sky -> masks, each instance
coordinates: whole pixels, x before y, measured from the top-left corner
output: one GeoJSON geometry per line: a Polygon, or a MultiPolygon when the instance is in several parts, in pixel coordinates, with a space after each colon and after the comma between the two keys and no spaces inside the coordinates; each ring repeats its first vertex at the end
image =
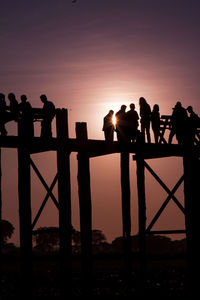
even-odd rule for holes
{"type": "MultiPolygon", "coordinates": [[[[197,0],[79,0],[75,3],[69,0],[36,0],[32,1],[20,0],[0,0],[0,91],[7,96],[9,92],[15,93],[18,100],[21,94],[26,94],[33,107],[43,107],[39,97],[43,92],[59,108],[68,108],[70,137],[75,137],[75,122],[87,122],[88,134],[89,139],[103,139],[102,125],[104,117],[110,109],[117,111],[122,104],[135,103],[138,112],[138,98],[144,96],[150,105],[159,104],[161,114],[171,114],[173,106],[180,100],[185,108],[190,104],[200,116],[199,98],[200,60],[200,21],[199,16],[200,4],[197,0]]],[[[122,234],[121,213],[120,165],[119,154],[90,159],[93,221],[93,228],[103,230],[109,242],[122,234]]],[[[2,149],[2,180],[3,218],[7,219],[15,225],[14,243],[18,241],[17,150],[2,149]]],[[[167,158],[147,161],[159,175],[169,188],[173,188],[183,171],[181,158],[167,158]]],[[[151,176],[146,173],[147,224],[167,196],[151,176]]],[[[184,218],[171,201],[155,229],[184,229],[184,218]]],[[[49,185],[52,181],[56,171],[56,155],[52,152],[31,156],[49,185]]],[[[72,153],[71,158],[72,213],[72,223],[75,228],[79,229],[79,211],[77,187],[77,166],[76,153],[72,153]]],[[[132,234],[137,233],[137,200],[135,164],[130,158],[132,234]]],[[[58,222],[57,212],[50,198],[37,226],[56,226],[58,222]]],[[[32,202],[33,218],[44,196],[45,191],[32,171],[32,202]]],[[[9,135],[16,135],[16,123],[12,122],[6,125],[9,135]]],[[[183,192],[181,187],[176,194],[183,204],[183,192]]],[[[35,129],[35,136],[40,135],[40,126],[37,122],[35,129]]]]}

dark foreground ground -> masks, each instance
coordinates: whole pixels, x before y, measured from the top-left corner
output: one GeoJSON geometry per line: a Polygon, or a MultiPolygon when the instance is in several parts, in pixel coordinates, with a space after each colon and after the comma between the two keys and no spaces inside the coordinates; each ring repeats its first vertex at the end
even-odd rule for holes
{"type": "MultiPolygon", "coordinates": [[[[93,270],[93,275],[91,284],[92,298],[107,296],[108,297],[130,297],[136,299],[151,297],[162,299],[170,299],[180,297],[184,298],[186,291],[186,279],[187,267],[184,255],[168,256],[152,256],[148,258],[145,289],[141,285],[138,258],[133,256],[132,265],[132,270],[130,280],[128,285],[124,277],[123,266],[123,261],[120,255],[99,255],[94,258],[93,270]]],[[[38,256],[33,258],[33,269],[32,296],[27,294],[27,299],[60,299],[59,270],[59,261],[57,256],[48,256],[44,257],[38,256]]],[[[3,255],[1,263],[1,273],[0,300],[15,299],[21,299],[20,292],[20,287],[19,258],[16,256],[9,256],[3,255]]],[[[84,286],[81,275],[80,257],[73,257],[73,276],[71,285],[66,279],[66,291],[72,287],[72,294],[70,298],[75,297],[83,297],[85,284],[84,286]]]]}

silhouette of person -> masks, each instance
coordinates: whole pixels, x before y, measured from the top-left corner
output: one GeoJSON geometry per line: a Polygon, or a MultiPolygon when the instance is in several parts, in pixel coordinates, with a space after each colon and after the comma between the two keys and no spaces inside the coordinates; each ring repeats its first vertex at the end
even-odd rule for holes
{"type": "Polygon", "coordinates": [[[172,126],[171,131],[169,137],[169,141],[168,139],[169,144],[171,144],[173,136],[176,135],[176,138],[178,142],[178,144],[183,144],[185,139],[185,135],[187,131],[187,129],[188,121],[187,123],[188,118],[186,109],[182,107],[182,105],[180,101],[178,101],[173,109],[172,117],[171,118],[171,122],[172,126]]]}
{"type": "MultiPolygon", "coordinates": [[[[198,114],[197,114],[193,111],[193,107],[192,106],[188,106],[186,110],[187,110],[190,115],[190,118],[195,121],[198,122],[199,121],[199,117],[198,114]]],[[[198,127],[198,124],[197,125],[198,127]]]]}
{"type": "Polygon", "coordinates": [[[154,135],[155,144],[156,143],[158,143],[158,139],[160,134],[160,120],[159,105],[157,104],[156,103],[153,107],[153,109],[151,115],[151,124],[154,135]]]}
{"type": "MultiPolygon", "coordinates": [[[[188,106],[186,110],[187,111],[189,115],[188,123],[189,133],[187,133],[191,135],[191,140],[192,138],[191,142],[194,143],[195,139],[195,134],[196,136],[196,133],[199,138],[197,131],[198,126],[199,128],[200,123],[200,119],[198,115],[199,114],[197,114],[193,111],[193,107],[192,106],[188,106]]],[[[198,140],[195,141],[198,142],[198,140]]]]}
{"type": "Polygon", "coordinates": [[[25,95],[21,95],[21,103],[19,103],[18,107],[21,114],[20,115],[20,128],[22,136],[26,138],[32,138],[34,135],[33,116],[33,112],[31,104],[27,100],[27,96],[25,95]]]}
{"type": "Polygon", "coordinates": [[[19,112],[18,101],[17,101],[14,93],[9,93],[8,96],[8,98],[10,102],[10,117],[11,119],[9,120],[15,120],[17,123],[19,116],[19,112]]]}
{"type": "Polygon", "coordinates": [[[104,132],[105,140],[108,142],[113,142],[114,134],[114,130],[113,117],[114,111],[112,110],[110,110],[108,114],[104,117],[103,124],[103,129],[102,129],[104,132]]]}
{"type": "Polygon", "coordinates": [[[140,97],[139,100],[140,109],[140,113],[141,121],[140,119],[141,125],[141,132],[143,136],[144,142],[145,140],[145,132],[146,134],[148,143],[152,142],[151,141],[150,132],[150,126],[151,114],[151,110],[150,105],[149,105],[144,97],[140,97]]]}
{"type": "Polygon", "coordinates": [[[135,142],[136,140],[137,134],[139,123],[138,124],[139,117],[137,111],[135,109],[135,104],[131,103],[130,105],[130,109],[126,114],[125,118],[126,122],[126,135],[128,139],[128,141],[132,141],[135,142]]]}
{"type": "Polygon", "coordinates": [[[53,119],[55,115],[55,106],[52,101],[50,101],[48,100],[46,95],[44,94],[43,93],[40,97],[41,100],[43,104],[43,119],[41,123],[41,137],[44,138],[51,138],[52,136],[52,131],[51,124],[53,119]]]}
{"type": "Polygon", "coordinates": [[[116,126],[117,140],[120,142],[125,142],[127,141],[125,132],[126,130],[126,105],[122,105],[119,111],[115,114],[116,120],[116,126]]]}
{"type": "Polygon", "coordinates": [[[2,93],[0,93],[0,130],[1,136],[6,136],[7,134],[6,127],[5,129],[5,124],[7,121],[6,103],[5,99],[5,95],[2,93]]]}

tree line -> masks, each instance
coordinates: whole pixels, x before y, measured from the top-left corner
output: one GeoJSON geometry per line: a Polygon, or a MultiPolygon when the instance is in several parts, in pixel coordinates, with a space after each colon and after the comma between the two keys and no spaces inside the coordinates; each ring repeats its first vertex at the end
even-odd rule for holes
{"type": "MultiPolygon", "coordinates": [[[[41,253],[46,254],[56,253],[59,249],[59,227],[39,227],[37,230],[33,231],[33,251],[37,253],[41,253]]],[[[160,235],[147,235],[146,240],[147,248],[147,252],[152,253],[156,253],[165,254],[169,253],[174,254],[184,252],[186,251],[186,239],[176,240],[171,240],[169,237],[160,235]]],[[[102,230],[94,229],[92,232],[92,239],[93,253],[123,253],[123,237],[118,237],[114,239],[111,243],[108,243],[105,235],[102,230]]],[[[11,239],[15,229],[11,222],[2,219],[1,224],[1,247],[4,253],[7,253],[17,251],[17,247],[13,243],[9,243],[9,239],[11,239]]],[[[72,254],[81,254],[81,236],[80,232],[72,227],[72,254]]],[[[131,241],[131,248],[132,252],[137,253],[139,250],[139,242],[138,235],[134,235],[130,237],[131,241]]]]}

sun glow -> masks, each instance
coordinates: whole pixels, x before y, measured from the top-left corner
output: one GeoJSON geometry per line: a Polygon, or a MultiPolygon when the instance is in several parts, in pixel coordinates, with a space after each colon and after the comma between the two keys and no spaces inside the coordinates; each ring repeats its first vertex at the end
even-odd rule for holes
{"type": "Polygon", "coordinates": [[[116,126],[116,118],[115,114],[113,114],[112,121],[113,125],[116,126]]]}

